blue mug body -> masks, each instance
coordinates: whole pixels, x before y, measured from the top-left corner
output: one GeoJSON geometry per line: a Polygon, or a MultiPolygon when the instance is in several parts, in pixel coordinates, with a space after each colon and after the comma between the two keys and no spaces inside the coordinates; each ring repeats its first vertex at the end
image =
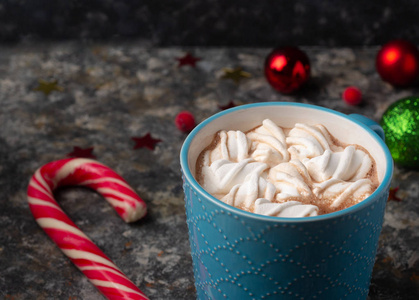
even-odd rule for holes
{"type": "Polygon", "coordinates": [[[201,123],[187,136],[181,151],[181,164],[185,197],[185,205],[197,295],[199,299],[367,299],[373,267],[393,170],[393,162],[389,151],[382,139],[383,135],[382,129],[374,121],[359,115],[345,115],[335,111],[314,105],[280,102],[270,102],[245,105],[220,112],[201,123]],[[218,130],[247,130],[253,128],[267,116],[281,125],[281,119],[287,124],[307,121],[324,124],[328,129],[334,125],[331,133],[341,141],[347,137],[351,143],[358,143],[365,147],[375,159],[379,175],[380,185],[372,195],[363,201],[349,208],[329,214],[314,217],[300,218],[283,218],[264,216],[250,213],[228,205],[210,195],[197,182],[194,177],[194,170],[197,156],[209,142],[218,130]]]}

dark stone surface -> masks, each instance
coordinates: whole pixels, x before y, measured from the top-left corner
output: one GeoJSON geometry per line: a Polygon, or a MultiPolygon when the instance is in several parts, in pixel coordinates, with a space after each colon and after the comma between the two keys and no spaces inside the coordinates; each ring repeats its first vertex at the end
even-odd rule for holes
{"type": "MultiPolygon", "coordinates": [[[[378,121],[388,106],[396,100],[419,92],[419,87],[395,89],[381,80],[373,68],[377,47],[359,49],[339,48],[303,48],[311,59],[312,75],[308,85],[294,95],[280,95],[268,85],[263,75],[263,61],[270,49],[239,48],[144,48],[135,43],[90,45],[75,43],[6,47],[0,47],[0,187],[2,192],[0,198],[0,299],[100,299],[100,294],[60,251],[35,222],[29,210],[26,198],[26,189],[30,177],[36,169],[47,162],[65,157],[76,145],[84,148],[93,147],[97,159],[119,172],[147,202],[149,213],[145,219],[133,224],[125,224],[105,201],[93,192],[80,188],[67,188],[56,192],[56,198],[76,224],[152,299],[195,299],[193,277],[185,219],[182,186],[178,156],[181,145],[186,135],[177,130],[173,121],[179,111],[189,109],[199,122],[220,110],[217,106],[233,100],[238,104],[266,101],[290,101],[316,104],[347,113],[361,113],[378,121]],[[347,106],[341,99],[342,90],[349,85],[357,85],[364,93],[364,104],[358,107],[347,106]],[[237,85],[221,78],[223,68],[241,66],[253,76],[237,85]],[[142,136],[148,132],[162,140],[153,151],[133,148],[132,136],[142,136]],[[53,91],[49,96],[35,90],[39,79],[56,79],[64,91],[53,91]],[[176,58],[184,55],[186,50],[203,59],[193,68],[186,66],[178,69],[176,58]]],[[[419,295],[419,172],[397,168],[392,186],[401,186],[398,194],[404,200],[388,203],[370,290],[370,299],[417,299],[419,295]]]]}
{"type": "Polygon", "coordinates": [[[74,0],[39,1],[0,0],[0,41],[29,41],[75,39],[86,40],[110,40],[132,38],[141,39],[153,46],[187,45],[200,46],[217,46],[221,45],[236,46],[271,47],[280,44],[336,46],[371,45],[380,45],[393,38],[404,38],[417,42],[419,35],[419,23],[417,19],[419,8],[416,0],[373,0],[369,1],[359,0],[348,1],[344,0],[325,1],[313,0],[278,1],[232,0],[172,0],[168,1],[156,0],[92,0],[88,1],[74,0]]]}

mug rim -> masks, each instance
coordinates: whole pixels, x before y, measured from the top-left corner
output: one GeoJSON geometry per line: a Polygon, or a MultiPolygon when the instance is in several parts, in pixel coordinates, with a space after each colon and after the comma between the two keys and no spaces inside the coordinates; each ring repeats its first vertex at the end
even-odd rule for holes
{"type": "Polygon", "coordinates": [[[187,181],[200,195],[221,208],[244,217],[263,221],[293,223],[301,223],[321,221],[340,217],[354,213],[362,209],[378,198],[383,195],[390,185],[393,173],[393,160],[390,151],[382,138],[369,127],[360,121],[356,120],[345,114],[331,109],[316,105],[303,103],[287,102],[259,102],[255,103],[242,105],[221,111],[209,117],[197,125],[188,135],[184,141],[180,153],[181,170],[187,181]],[[378,143],[384,152],[387,167],[383,179],[375,191],[371,195],[360,202],[352,206],[342,210],[322,215],[309,217],[288,218],[262,215],[246,211],[227,204],[213,196],[204,189],[200,185],[193,176],[188,163],[188,154],[191,143],[200,130],[210,123],[227,114],[237,111],[262,106],[287,106],[302,107],[324,111],[344,118],[360,126],[372,136],[378,143]]]}

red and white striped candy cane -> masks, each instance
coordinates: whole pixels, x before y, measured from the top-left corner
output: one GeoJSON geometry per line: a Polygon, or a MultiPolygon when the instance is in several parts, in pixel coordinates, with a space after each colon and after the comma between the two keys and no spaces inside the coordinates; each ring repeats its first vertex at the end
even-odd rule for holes
{"type": "Polygon", "coordinates": [[[138,220],[146,214],[146,204],[134,191],[123,178],[108,167],[94,160],[78,158],[69,158],[48,163],[37,170],[31,178],[27,192],[30,209],[37,222],[57,245],[86,276],[107,299],[148,299],[96,245],[73,223],[60,207],[54,198],[53,191],[60,186],[77,185],[91,188],[101,194],[114,208],[124,221],[131,222],[138,220]]]}

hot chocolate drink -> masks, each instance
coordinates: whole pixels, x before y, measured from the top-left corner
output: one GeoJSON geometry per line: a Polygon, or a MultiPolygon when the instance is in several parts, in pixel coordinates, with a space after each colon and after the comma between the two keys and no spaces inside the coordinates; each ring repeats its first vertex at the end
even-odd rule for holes
{"type": "Polygon", "coordinates": [[[211,144],[202,151],[197,160],[196,177],[201,186],[213,196],[228,204],[244,210],[258,214],[283,217],[305,217],[325,214],[344,209],[360,202],[372,194],[378,185],[378,181],[375,162],[369,153],[360,145],[349,145],[333,137],[323,125],[295,124],[293,128],[284,128],[265,118],[261,125],[247,132],[235,131],[221,131],[216,134],[211,144]]]}

